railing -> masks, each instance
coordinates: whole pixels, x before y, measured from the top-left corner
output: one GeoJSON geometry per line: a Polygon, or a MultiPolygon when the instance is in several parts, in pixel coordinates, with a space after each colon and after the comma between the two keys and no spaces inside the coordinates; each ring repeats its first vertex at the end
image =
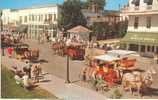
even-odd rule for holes
{"type": "Polygon", "coordinates": [[[157,10],[158,12],[158,6],[156,5],[149,5],[147,6],[141,6],[131,7],[127,7],[122,9],[123,12],[135,12],[148,11],[152,11],[157,10]]]}

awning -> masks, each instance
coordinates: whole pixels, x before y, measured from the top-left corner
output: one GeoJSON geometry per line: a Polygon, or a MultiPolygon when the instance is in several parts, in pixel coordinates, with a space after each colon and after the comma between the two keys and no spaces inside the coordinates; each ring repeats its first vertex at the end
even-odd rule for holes
{"type": "Polygon", "coordinates": [[[120,58],[109,55],[106,54],[106,55],[95,56],[95,59],[103,61],[105,61],[109,62],[119,60],[120,58]]]}
{"type": "Polygon", "coordinates": [[[125,43],[135,44],[148,45],[154,45],[158,46],[158,33],[139,33],[135,32],[135,33],[128,32],[125,36],[121,41],[122,44],[122,42],[125,43]]]}

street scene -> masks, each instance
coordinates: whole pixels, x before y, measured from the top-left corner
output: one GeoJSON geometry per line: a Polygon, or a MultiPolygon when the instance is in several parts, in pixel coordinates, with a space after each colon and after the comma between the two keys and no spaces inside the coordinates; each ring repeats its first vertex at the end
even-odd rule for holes
{"type": "Polygon", "coordinates": [[[8,2],[2,1],[3,5],[0,9],[0,22],[1,44],[1,98],[4,99],[12,98],[14,99],[18,98],[25,99],[42,99],[65,100],[95,100],[118,99],[158,99],[158,29],[158,0],[122,0],[118,1],[113,4],[114,1],[106,0],[56,0],[48,3],[43,2],[39,5],[32,4],[32,6],[21,7],[17,5],[10,7],[12,5],[4,5],[8,2]],[[110,4],[113,8],[109,7],[110,4]]]}

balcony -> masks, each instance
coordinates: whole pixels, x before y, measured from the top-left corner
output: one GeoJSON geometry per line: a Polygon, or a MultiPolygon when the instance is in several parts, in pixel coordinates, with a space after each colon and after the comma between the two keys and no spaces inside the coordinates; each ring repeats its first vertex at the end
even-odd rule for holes
{"type": "Polygon", "coordinates": [[[158,6],[156,5],[148,5],[146,6],[142,6],[130,7],[126,7],[122,9],[122,12],[125,13],[129,13],[133,14],[138,13],[143,13],[141,14],[146,13],[152,13],[150,14],[154,13],[158,14],[158,6]]]}

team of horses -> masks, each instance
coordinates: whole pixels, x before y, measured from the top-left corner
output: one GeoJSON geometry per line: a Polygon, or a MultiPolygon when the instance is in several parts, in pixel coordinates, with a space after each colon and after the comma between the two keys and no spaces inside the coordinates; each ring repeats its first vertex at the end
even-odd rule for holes
{"type": "MultiPolygon", "coordinates": [[[[148,69],[148,70],[144,72],[136,71],[134,70],[129,72],[127,71],[128,72],[121,70],[117,70],[119,69],[115,70],[117,76],[117,80],[115,81],[115,85],[120,84],[122,85],[124,90],[126,91],[130,91],[131,94],[136,93],[141,96],[145,92],[147,92],[150,87],[151,89],[151,86],[154,80],[153,81],[153,77],[156,73],[157,72],[153,69],[148,69]],[[119,80],[119,84],[118,82],[119,80]]],[[[88,81],[95,81],[99,79],[101,79],[101,75],[97,74],[98,73],[96,69],[97,68],[91,67],[85,67],[81,72],[80,76],[82,76],[82,79],[88,81]]],[[[102,90],[109,90],[108,83],[108,81],[103,80],[99,82],[98,81],[95,85],[96,88],[102,90]]],[[[113,81],[114,77],[113,79],[110,75],[110,79],[112,79],[113,81]]]]}

